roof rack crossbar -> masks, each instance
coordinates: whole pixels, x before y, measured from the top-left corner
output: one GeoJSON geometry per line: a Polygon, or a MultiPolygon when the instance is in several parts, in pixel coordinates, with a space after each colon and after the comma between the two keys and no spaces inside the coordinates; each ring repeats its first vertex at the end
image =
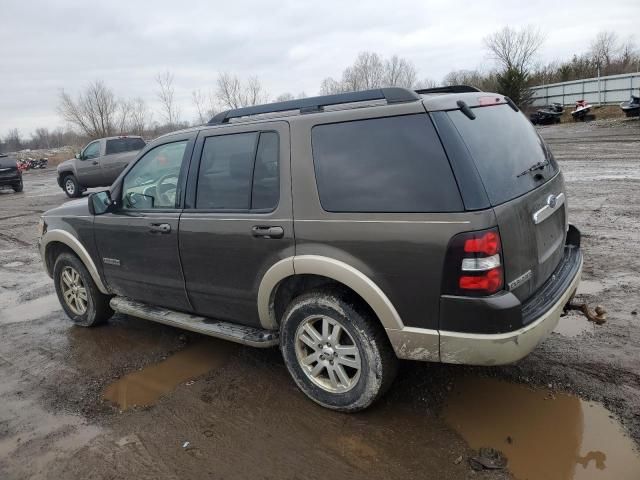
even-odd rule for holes
{"type": "Polygon", "coordinates": [[[397,103],[402,103],[421,100],[417,93],[408,89],[395,87],[368,90],[313,97],[234,109],[218,113],[209,121],[208,125],[228,123],[230,119],[253,115],[299,110],[304,113],[320,111],[326,106],[378,100],[386,100],[388,104],[397,103]]]}
{"type": "Polygon", "coordinates": [[[420,94],[441,93],[460,93],[477,92],[481,92],[480,89],[472,86],[464,85],[451,85],[449,86],[445,86],[422,89],[416,90],[416,93],[420,94]]]}

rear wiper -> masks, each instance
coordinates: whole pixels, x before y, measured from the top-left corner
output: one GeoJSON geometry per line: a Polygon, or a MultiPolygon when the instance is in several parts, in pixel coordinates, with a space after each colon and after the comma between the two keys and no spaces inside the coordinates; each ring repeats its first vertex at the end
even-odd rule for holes
{"type": "Polygon", "coordinates": [[[517,175],[517,179],[518,178],[534,171],[543,169],[550,163],[547,161],[540,161],[530,167],[519,174],[517,175]]]}

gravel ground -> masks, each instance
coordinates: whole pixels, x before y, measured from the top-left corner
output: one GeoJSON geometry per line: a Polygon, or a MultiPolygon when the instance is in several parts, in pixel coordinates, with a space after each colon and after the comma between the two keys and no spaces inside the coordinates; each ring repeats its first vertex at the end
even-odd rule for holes
{"type": "MultiPolygon", "coordinates": [[[[0,478],[324,478],[330,471],[333,478],[509,478],[508,471],[472,471],[468,461],[474,454],[471,440],[445,414],[451,393],[470,378],[473,384],[495,379],[560,396],[567,393],[603,404],[635,443],[640,442],[640,323],[640,305],[640,122],[600,121],[587,124],[565,124],[541,128],[566,176],[571,221],[582,231],[585,262],[581,300],[606,307],[608,320],[603,326],[593,326],[574,313],[562,321],[565,325],[516,366],[476,368],[405,362],[391,392],[369,411],[355,415],[336,414],[316,406],[300,393],[289,378],[277,350],[250,349],[128,317],[116,316],[104,328],[84,329],[71,327],[58,305],[51,280],[44,273],[35,247],[39,214],[67,200],[55,182],[54,169],[26,173],[24,194],[0,191],[0,445],[0,478]],[[104,388],[131,372],[138,372],[146,389],[157,394],[148,405],[123,410],[103,398],[104,388]],[[165,359],[173,359],[192,351],[191,362],[207,362],[196,370],[208,372],[192,379],[179,367],[148,367],[165,359]]],[[[474,397],[468,392],[469,406],[460,410],[474,409],[474,397]]],[[[128,388],[133,395],[136,384],[126,384],[128,388]]]]}

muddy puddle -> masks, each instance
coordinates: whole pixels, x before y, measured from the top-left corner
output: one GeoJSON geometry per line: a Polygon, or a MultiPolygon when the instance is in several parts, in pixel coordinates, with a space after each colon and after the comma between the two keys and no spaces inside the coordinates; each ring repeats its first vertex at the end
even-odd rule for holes
{"type": "Polygon", "coordinates": [[[44,317],[54,312],[63,310],[55,294],[51,294],[20,304],[6,308],[0,311],[0,324],[6,324],[33,320],[44,317]]]}
{"type": "Polygon", "coordinates": [[[595,329],[594,323],[588,321],[586,317],[575,312],[569,312],[569,313],[561,317],[553,333],[557,333],[565,337],[576,337],[584,333],[594,333],[595,329]]]}
{"type": "Polygon", "coordinates": [[[635,480],[640,479],[640,453],[618,423],[604,407],[597,403],[584,401],[571,395],[555,393],[544,389],[533,390],[521,385],[510,384],[493,379],[469,377],[459,381],[455,386],[444,410],[444,418],[473,448],[492,447],[503,452],[508,459],[508,468],[518,480],[594,480],[598,479],[635,480]]]}
{"type": "Polygon", "coordinates": [[[104,393],[104,398],[116,404],[123,410],[136,406],[148,406],[154,404],[162,395],[172,391],[179,385],[225,364],[230,356],[236,350],[237,346],[223,341],[208,340],[189,346],[164,360],[127,375],[107,387],[104,393]]]}

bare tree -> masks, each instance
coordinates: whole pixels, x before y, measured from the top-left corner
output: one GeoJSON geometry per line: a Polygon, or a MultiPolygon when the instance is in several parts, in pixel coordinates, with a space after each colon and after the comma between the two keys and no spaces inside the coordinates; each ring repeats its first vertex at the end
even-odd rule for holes
{"type": "Polygon", "coordinates": [[[145,101],[140,96],[131,101],[130,126],[131,133],[142,136],[144,135],[151,122],[151,115],[145,101]]]}
{"type": "Polygon", "coordinates": [[[331,77],[326,77],[328,78],[323,79],[321,83],[320,90],[320,95],[330,95],[344,92],[342,84],[338,81],[331,77]]]}
{"type": "Polygon", "coordinates": [[[51,148],[51,136],[49,130],[46,128],[41,127],[36,129],[33,133],[31,137],[31,148],[38,149],[51,148]]]}
{"type": "Polygon", "coordinates": [[[484,39],[485,46],[493,57],[501,66],[503,70],[515,69],[522,74],[527,74],[533,65],[536,56],[544,41],[544,37],[538,29],[530,26],[517,30],[510,27],[505,27],[484,39]]]}
{"type": "Polygon", "coordinates": [[[423,79],[416,82],[413,86],[416,90],[423,89],[434,88],[438,86],[438,83],[432,79],[428,78],[423,78],[423,79]]]}
{"type": "Polygon", "coordinates": [[[59,99],[58,112],[66,121],[77,127],[90,138],[97,138],[111,135],[114,130],[115,115],[118,104],[112,91],[106,87],[102,81],[94,81],[74,100],[67,92],[61,91],[59,99]]]}
{"type": "Polygon", "coordinates": [[[217,80],[217,87],[216,96],[219,104],[226,108],[233,109],[265,103],[268,101],[268,95],[257,77],[250,77],[243,83],[236,75],[232,75],[228,73],[221,73],[217,80]]]}
{"type": "Polygon", "coordinates": [[[612,58],[619,52],[618,39],[617,35],[613,32],[607,31],[601,31],[591,43],[590,50],[590,54],[594,62],[606,71],[608,70],[612,62],[612,58]]]}
{"type": "Polygon", "coordinates": [[[118,100],[116,116],[115,128],[118,134],[126,134],[130,130],[131,122],[131,116],[133,109],[133,103],[129,100],[121,99],[118,100]]]}
{"type": "Polygon", "coordinates": [[[199,89],[192,91],[192,100],[196,109],[198,117],[197,121],[200,124],[206,124],[219,110],[215,103],[215,97],[211,91],[207,93],[199,89]]]}
{"type": "Polygon", "coordinates": [[[156,83],[159,85],[156,94],[161,103],[161,110],[165,121],[169,126],[173,126],[179,123],[180,111],[175,99],[174,78],[173,73],[166,71],[156,75],[156,83]]]}
{"type": "Polygon", "coordinates": [[[6,150],[10,152],[17,151],[22,149],[22,143],[21,136],[17,127],[9,130],[7,135],[5,139],[5,146],[6,150]]]}
{"type": "Polygon", "coordinates": [[[532,26],[528,26],[518,30],[506,27],[485,38],[484,42],[491,55],[499,63],[499,69],[496,76],[497,87],[498,92],[510,97],[517,105],[527,106],[532,100],[532,94],[529,89],[530,83],[530,74],[534,66],[535,58],[545,38],[540,31],[532,26]]]}
{"type": "Polygon", "coordinates": [[[416,69],[412,62],[411,62],[394,54],[391,58],[385,61],[383,82],[384,86],[393,87],[393,86],[411,88],[415,86],[417,75],[416,69]]]}
{"type": "Polygon", "coordinates": [[[343,89],[346,91],[356,91],[382,87],[385,80],[385,67],[379,55],[373,52],[361,52],[357,57],[353,65],[344,70],[342,78],[343,89]]]}
{"type": "Polygon", "coordinates": [[[295,99],[294,95],[288,92],[286,92],[276,97],[276,102],[281,102],[294,100],[295,99]]]}

